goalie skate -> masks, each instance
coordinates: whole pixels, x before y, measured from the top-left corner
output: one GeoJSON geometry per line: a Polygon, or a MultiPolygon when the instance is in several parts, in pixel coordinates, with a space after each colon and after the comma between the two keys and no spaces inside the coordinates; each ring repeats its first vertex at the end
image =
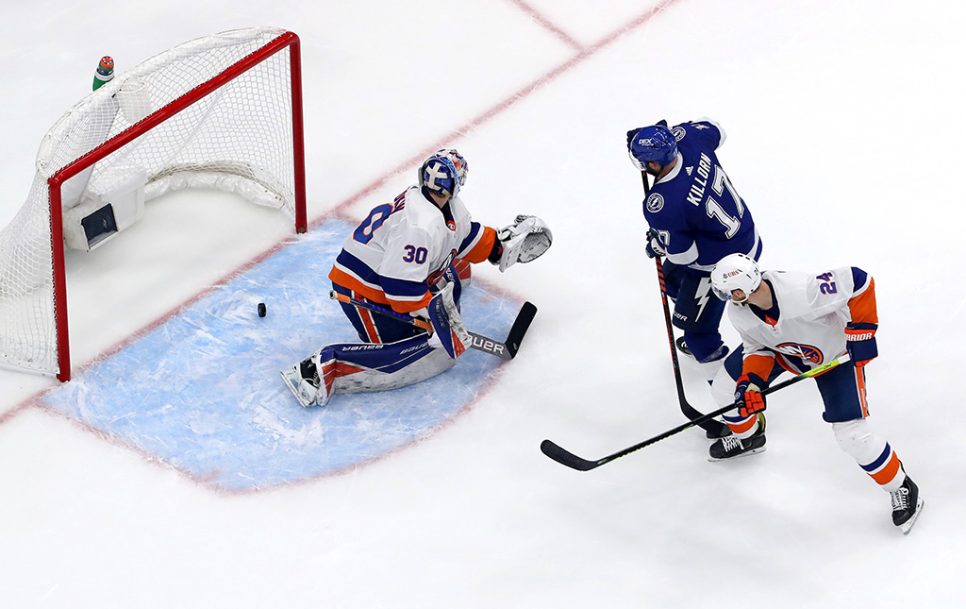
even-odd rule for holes
{"type": "Polygon", "coordinates": [[[323,406],[328,400],[328,395],[320,379],[312,358],[308,358],[293,367],[280,372],[282,378],[286,385],[295,397],[301,406],[307,408],[316,404],[323,406]]]}

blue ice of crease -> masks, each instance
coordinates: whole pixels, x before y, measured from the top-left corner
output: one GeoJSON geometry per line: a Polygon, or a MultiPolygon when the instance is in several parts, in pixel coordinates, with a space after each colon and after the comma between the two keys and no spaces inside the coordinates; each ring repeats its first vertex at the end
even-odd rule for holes
{"type": "MultiPolygon", "coordinates": [[[[50,408],[92,426],[209,483],[227,490],[244,491],[315,477],[364,463],[429,435],[476,398],[501,360],[472,349],[453,368],[437,377],[412,386],[388,392],[338,395],[324,408],[301,409],[282,382],[278,372],[326,344],[359,340],[337,304],[327,298],[330,285],[326,277],[343,239],[353,227],[342,220],[329,220],[187,307],[123,349],[94,364],[71,381],[47,393],[42,400],[50,408]],[[257,302],[267,303],[268,316],[257,318],[257,302]]],[[[467,328],[503,340],[520,305],[474,284],[463,291],[462,308],[467,328]]]]}

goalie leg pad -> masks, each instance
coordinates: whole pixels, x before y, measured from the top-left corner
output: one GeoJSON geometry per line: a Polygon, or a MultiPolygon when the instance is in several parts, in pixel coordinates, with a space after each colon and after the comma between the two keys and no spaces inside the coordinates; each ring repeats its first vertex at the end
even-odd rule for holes
{"type": "Polygon", "coordinates": [[[367,343],[335,344],[327,346],[309,358],[281,373],[285,383],[302,406],[307,407],[315,405],[324,406],[334,394],[390,390],[410,385],[438,375],[454,365],[455,361],[445,350],[432,345],[428,334],[422,333],[417,336],[392,343],[377,344],[367,343]],[[314,366],[311,376],[307,376],[304,362],[311,362],[314,366]]]}

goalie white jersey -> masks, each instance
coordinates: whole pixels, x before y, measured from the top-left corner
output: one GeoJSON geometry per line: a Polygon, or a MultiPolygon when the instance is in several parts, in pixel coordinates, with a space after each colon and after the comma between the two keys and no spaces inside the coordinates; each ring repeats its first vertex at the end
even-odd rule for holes
{"type": "Polygon", "coordinates": [[[376,206],[347,239],[329,275],[334,283],[343,286],[372,301],[389,305],[398,312],[407,313],[427,306],[432,296],[429,289],[458,257],[474,263],[485,260],[493,248],[496,236],[495,230],[472,221],[471,216],[460,198],[455,196],[441,209],[423,195],[419,188],[414,186],[401,193],[392,203],[376,206]]]}
{"type": "MultiPolygon", "coordinates": [[[[764,355],[771,360],[777,352],[779,361],[786,369],[800,372],[813,368],[842,355],[846,352],[845,325],[851,321],[877,323],[873,280],[863,270],[856,267],[844,267],[816,275],[798,272],[765,271],[761,279],[768,282],[773,291],[774,307],[766,312],[752,307],[734,304],[728,307],[730,319],[742,338],[745,359],[764,355]]],[[[764,378],[768,378],[767,371],[763,370],[764,378]]]]}

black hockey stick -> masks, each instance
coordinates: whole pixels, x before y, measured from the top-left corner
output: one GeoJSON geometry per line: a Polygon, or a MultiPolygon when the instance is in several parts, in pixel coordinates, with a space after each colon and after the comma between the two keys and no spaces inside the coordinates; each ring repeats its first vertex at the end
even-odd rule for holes
{"type": "Polygon", "coordinates": [[[673,330],[666,288],[666,282],[662,263],[660,258],[655,258],[665,322],[666,326],[677,393],[681,411],[692,422],[699,419],[705,422],[695,424],[706,430],[708,438],[717,438],[730,435],[730,430],[724,423],[709,418],[689,404],[685,394],[673,330]]]}
{"type": "MultiPolygon", "coordinates": [[[[537,307],[527,300],[522,307],[513,323],[505,341],[501,342],[491,338],[469,331],[472,341],[470,347],[507,360],[513,359],[518,352],[523,339],[529,327],[537,312],[537,307]]],[[[396,312],[378,305],[358,300],[332,290],[329,294],[331,298],[340,302],[367,309],[376,313],[396,319],[430,332],[434,331],[432,325],[427,321],[396,312]]]]}
{"type": "MultiPolygon", "coordinates": [[[[703,413],[691,406],[686,397],[676,348],[666,288],[666,284],[662,262],[660,258],[655,258],[664,315],[670,350],[675,382],[681,411],[689,420],[694,421],[703,417],[703,413]]],[[[708,418],[705,422],[698,424],[704,430],[709,438],[716,438],[730,435],[730,430],[724,423],[708,418]]],[[[646,172],[642,171],[641,175],[646,198],[650,193],[650,188],[646,172]]]]}
{"type": "MultiPolygon", "coordinates": [[[[653,444],[719,416],[737,407],[737,403],[733,403],[639,443],[595,461],[586,460],[570,452],[549,440],[544,440],[540,446],[542,452],[548,457],[561,464],[576,470],[583,471],[594,469],[619,458],[653,444]]],[[[770,394],[805,379],[818,376],[848,361],[850,357],[846,354],[825,364],[761,391],[762,395],[770,394]]]]}

